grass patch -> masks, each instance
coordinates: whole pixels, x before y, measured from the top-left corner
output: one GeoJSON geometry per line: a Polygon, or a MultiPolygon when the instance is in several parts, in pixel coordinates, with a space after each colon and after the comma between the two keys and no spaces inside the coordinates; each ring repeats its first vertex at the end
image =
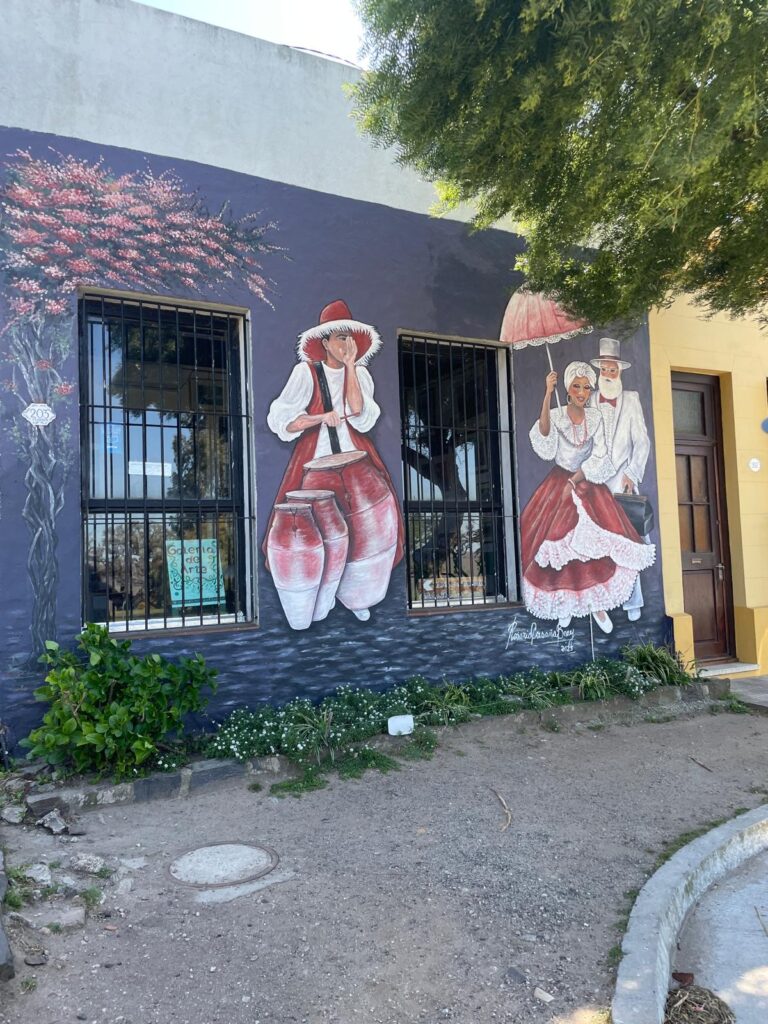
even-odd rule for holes
{"type": "Polygon", "coordinates": [[[34,885],[27,878],[26,874],[27,864],[12,866],[6,864],[5,870],[8,886],[3,902],[5,906],[12,910],[19,910],[26,903],[31,902],[34,885]]]}
{"type": "Polygon", "coordinates": [[[263,788],[262,784],[258,782],[250,782],[247,787],[248,791],[256,793],[261,792],[263,788]]]}
{"type": "MultiPolygon", "coordinates": [[[[653,870],[657,870],[673,856],[678,851],[701,836],[725,823],[729,818],[714,819],[698,828],[682,833],[675,839],[663,842],[664,849],[657,857],[653,870]]],[[[743,813],[744,808],[738,808],[733,814],[743,813]]]]}
{"type": "Polygon", "coordinates": [[[23,993],[28,994],[36,990],[38,983],[36,978],[32,976],[27,976],[20,981],[20,991],[23,993]]]}
{"type": "Polygon", "coordinates": [[[399,757],[409,760],[431,760],[438,743],[436,734],[430,729],[423,728],[415,731],[410,740],[399,752],[399,757]]]}
{"type": "Polygon", "coordinates": [[[62,925],[58,922],[53,922],[48,925],[50,931],[54,934],[61,934],[63,931],[62,925]]]}
{"type": "Polygon", "coordinates": [[[100,905],[102,901],[103,891],[97,886],[91,886],[84,890],[79,894],[86,907],[89,911],[100,905]]]}
{"type": "Polygon", "coordinates": [[[308,770],[301,777],[270,785],[270,793],[279,798],[290,796],[297,798],[309,792],[326,788],[329,783],[315,770],[308,770]]]}
{"type": "Polygon", "coordinates": [[[621,945],[616,944],[610,948],[606,956],[606,959],[609,965],[616,968],[622,959],[622,950],[621,945]]]}
{"type": "Polygon", "coordinates": [[[383,774],[399,770],[399,765],[394,758],[368,747],[364,747],[357,750],[350,751],[334,764],[340,778],[345,779],[359,779],[370,769],[376,770],[383,774]]]}

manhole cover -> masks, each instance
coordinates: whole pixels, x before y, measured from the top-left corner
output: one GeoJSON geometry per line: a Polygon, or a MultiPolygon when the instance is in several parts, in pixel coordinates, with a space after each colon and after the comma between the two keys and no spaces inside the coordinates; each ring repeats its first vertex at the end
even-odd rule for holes
{"type": "Polygon", "coordinates": [[[279,859],[276,853],[268,847],[233,843],[223,843],[195,849],[174,860],[168,869],[172,877],[183,884],[203,888],[241,884],[259,878],[274,869],[279,859]]]}

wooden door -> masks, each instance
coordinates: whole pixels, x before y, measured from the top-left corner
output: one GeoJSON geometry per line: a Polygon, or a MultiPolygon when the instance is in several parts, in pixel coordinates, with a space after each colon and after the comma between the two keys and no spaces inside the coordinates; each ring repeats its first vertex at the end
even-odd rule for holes
{"type": "Polygon", "coordinates": [[[678,506],[685,610],[693,618],[694,648],[697,659],[710,660],[726,659],[733,656],[733,609],[724,484],[721,424],[718,377],[674,374],[672,382],[678,506]]]}

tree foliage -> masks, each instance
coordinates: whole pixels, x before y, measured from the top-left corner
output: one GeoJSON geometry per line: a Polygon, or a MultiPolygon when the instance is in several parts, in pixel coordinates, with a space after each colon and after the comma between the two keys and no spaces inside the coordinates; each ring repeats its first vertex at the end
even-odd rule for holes
{"type": "Polygon", "coordinates": [[[736,314],[760,311],[768,296],[768,0],[358,0],[372,69],[354,91],[361,127],[381,143],[398,147],[402,161],[439,183],[448,203],[473,202],[482,226],[509,215],[522,227],[529,243],[521,266],[534,288],[556,294],[566,308],[593,323],[635,319],[679,293],[696,293],[709,308],[736,314]]]}

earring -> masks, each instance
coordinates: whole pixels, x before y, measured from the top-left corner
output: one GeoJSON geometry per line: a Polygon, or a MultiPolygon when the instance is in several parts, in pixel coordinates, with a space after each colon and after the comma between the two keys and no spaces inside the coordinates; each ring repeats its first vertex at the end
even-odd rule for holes
{"type": "Polygon", "coordinates": [[[567,397],[567,404],[572,404],[572,398],[570,394],[568,394],[567,397]]]}

